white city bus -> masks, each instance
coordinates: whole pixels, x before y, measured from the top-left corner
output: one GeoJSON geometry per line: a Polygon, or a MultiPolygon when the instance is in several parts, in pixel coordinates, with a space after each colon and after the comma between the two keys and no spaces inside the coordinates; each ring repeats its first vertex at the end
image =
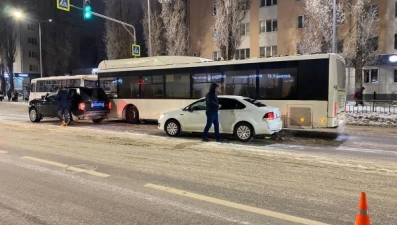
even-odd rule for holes
{"type": "Polygon", "coordinates": [[[72,76],[55,76],[47,77],[32,79],[31,82],[31,86],[30,91],[29,100],[32,100],[36,98],[40,98],[47,93],[52,92],[56,92],[61,85],[65,87],[98,87],[98,79],[97,75],[74,75],[72,76]]]}
{"type": "Polygon", "coordinates": [[[100,63],[98,75],[99,84],[112,100],[113,107],[110,117],[121,119],[133,123],[143,120],[157,120],[162,112],[184,107],[205,95],[212,81],[221,84],[223,94],[247,96],[259,100],[265,104],[280,108],[285,127],[301,128],[336,127],[343,121],[345,111],[345,63],[343,58],[336,54],[312,54],[314,55],[291,56],[228,61],[213,61],[197,57],[177,56],[163,56],[114,60],[106,60],[100,63]]]}

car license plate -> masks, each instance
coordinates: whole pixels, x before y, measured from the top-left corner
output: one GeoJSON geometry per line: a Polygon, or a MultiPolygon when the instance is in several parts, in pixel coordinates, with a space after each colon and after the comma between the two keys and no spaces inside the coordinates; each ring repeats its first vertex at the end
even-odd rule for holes
{"type": "Polygon", "coordinates": [[[93,102],[95,103],[91,103],[91,107],[93,108],[104,107],[104,103],[102,102],[93,102]]]}

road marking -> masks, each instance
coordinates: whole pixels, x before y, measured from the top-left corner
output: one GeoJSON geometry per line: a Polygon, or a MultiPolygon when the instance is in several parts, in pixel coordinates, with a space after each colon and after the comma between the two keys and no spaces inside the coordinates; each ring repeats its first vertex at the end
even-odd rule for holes
{"type": "Polygon", "coordinates": [[[0,154],[5,154],[9,152],[0,150],[0,154]]]}
{"type": "Polygon", "coordinates": [[[144,186],[147,187],[166,192],[187,197],[216,204],[249,212],[258,214],[283,220],[302,224],[307,225],[328,225],[328,224],[298,217],[276,212],[263,209],[245,205],[232,202],[220,199],[210,197],[189,192],[158,185],[148,183],[144,186]]]}
{"type": "Polygon", "coordinates": [[[98,172],[90,170],[87,170],[64,164],[52,161],[50,161],[42,159],[26,156],[25,156],[21,158],[26,159],[42,163],[55,166],[62,168],[64,168],[71,171],[77,172],[84,173],[95,176],[102,177],[108,177],[111,175],[107,174],[98,172]]]}

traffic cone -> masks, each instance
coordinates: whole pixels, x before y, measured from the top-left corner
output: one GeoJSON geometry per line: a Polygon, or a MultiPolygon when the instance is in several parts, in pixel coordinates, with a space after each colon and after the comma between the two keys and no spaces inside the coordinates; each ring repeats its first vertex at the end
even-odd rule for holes
{"type": "Polygon", "coordinates": [[[368,206],[366,198],[366,194],[365,192],[361,192],[361,195],[358,207],[359,211],[356,216],[356,218],[355,225],[370,225],[370,218],[368,214],[368,206]]]}

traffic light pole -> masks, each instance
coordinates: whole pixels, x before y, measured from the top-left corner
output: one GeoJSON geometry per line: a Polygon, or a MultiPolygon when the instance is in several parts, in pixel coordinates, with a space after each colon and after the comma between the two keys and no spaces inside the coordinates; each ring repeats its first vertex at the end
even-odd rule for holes
{"type": "MultiPolygon", "coordinates": [[[[100,17],[104,19],[112,21],[119,24],[123,25],[123,26],[130,35],[132,36],[134,44],[136,44],[136,31],[134,26],[132,25],[121,21],[104,15],[98,13],[92,12],[92,14],[98,17],[100,17]],[[133,29],[133,34],[126,28],[129,27],[133,29]]],[[[71,4],[70,3],[70,7],[78,9],[83,11],[83,9],[79,7],[75,6],[71,4]]]]}

